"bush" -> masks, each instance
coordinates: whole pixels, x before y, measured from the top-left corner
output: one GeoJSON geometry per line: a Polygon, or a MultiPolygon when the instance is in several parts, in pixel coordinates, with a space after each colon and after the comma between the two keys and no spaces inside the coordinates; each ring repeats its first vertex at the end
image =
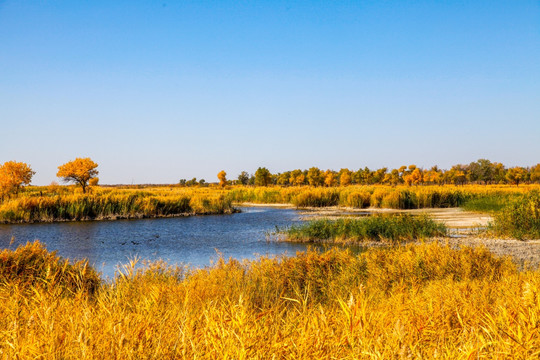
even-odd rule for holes
{"type": "Polygon", "coordinates": [[[513,237],[519,239],[540,239],[540,192],[534,190],[517,198],[499,212],[494,215],[494,221],[491,227],[494,232],[498,235],[513,237]]]}
{"type": "Polygon", "coordinates": [[[58,288],[70,294],[82,291],[89,294],[93,294],[98,288],[100,283],[100,278],[98,273],[90,266],[86,260],[73,263],[56,255],[56,252],[50,252],[38,241],[18,247],[15,251],[6,249],[0,252],[0,283],[16,283],[21,288],[31,291],[33,287],[58,288]]]}

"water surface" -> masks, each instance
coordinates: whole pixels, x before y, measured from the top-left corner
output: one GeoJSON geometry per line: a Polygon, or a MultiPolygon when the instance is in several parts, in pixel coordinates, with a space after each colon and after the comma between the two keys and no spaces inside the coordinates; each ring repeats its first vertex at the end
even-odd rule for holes
{"type": "Polygon", "coordinates": [[[298,211],[291,209],[263,208],[241,208],[242,212],[230,215],[200,216],[189,217],[133,220],[73,222],[0,225],[0,247],[15,249],[17,245],[38,239],[50,250],[56,250],[59,255],[73,259],[88,259],[104,277],[112,277],[118,265],[125,263],[136,256],[142,259],[153,260],[163,259],[170,264],[186,264],[199,267],[208,265],[221,253],[225,258],[232,257],[239,259],[252,259],[260,255],[293,254],[298,250],[304,250],[307,245],[290,243],[267,241],[266,234],[275,230],[276,226],[283,228],[300,221],[298,211]],[[12,236],[16,240],[10,245],[12,236]]]}

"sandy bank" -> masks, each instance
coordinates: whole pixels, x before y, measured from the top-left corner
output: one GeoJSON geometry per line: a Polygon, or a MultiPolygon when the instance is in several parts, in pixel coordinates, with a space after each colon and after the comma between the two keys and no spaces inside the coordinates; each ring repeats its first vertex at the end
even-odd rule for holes
{"type": "Polygon", "coordinates": [[[302,209],[301,214],[306,220],[316,218],[335,218],[343,216],[360,215],[385,214],[428,214],[436,221],[443,222],[448,228],[463,229],[468,229],[483,228],[487,226],[489,222],[493,220],[491,216],[484,214],[474,212],[466,211],[460,208],[430,208],[406,210],[370,208],[362,209],[342,207],[329,207],[325,208],[316,208],[302,209]]]}
{"type": "Polygon", "coordinates": [[[483,238],[479,237],[463,237],[459,238],[442,238],[432,239],[428,241],[436,241],[444,244],[448,243],[453,247],[458,248],[464,246],[469,246],[473,247],[484,246],[493,253],[499,256],[510,256],[521,268],[532,267],[534,268],[540,266],[540,240],[535,240],[523,241],[512,239],[483,238]]]}

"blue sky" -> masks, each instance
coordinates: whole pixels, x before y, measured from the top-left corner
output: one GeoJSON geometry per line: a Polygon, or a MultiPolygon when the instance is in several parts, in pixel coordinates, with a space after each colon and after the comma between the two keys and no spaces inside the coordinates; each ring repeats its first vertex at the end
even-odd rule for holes
{"type": "Polygon", "coordinates": [[[195,177],[217,182],[216,173],[224,168],[232,179],[243,170],[254,172],[258,166],[266,166],[273,172],[316,166],[323,168],[397,167],[412,163],[426,167],[436,164],[444,168],[485,158],[509,165],[529,166],[540,162],[540,1],[39,1],[0,1],[0,163],[11,160],[28,162],[36,172],[33,184],[47,184],[56,179],[57,166],[76,157],[90,157],[99,164],[101,183],[175,183],[181,178],[195,177]]]}

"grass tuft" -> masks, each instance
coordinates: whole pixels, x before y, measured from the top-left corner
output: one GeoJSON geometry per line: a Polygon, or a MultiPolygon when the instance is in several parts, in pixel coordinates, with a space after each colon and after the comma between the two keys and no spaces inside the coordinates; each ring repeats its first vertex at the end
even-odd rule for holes
{"type": "Polygon", "coordinates": [[[300,225],[293,226],[286,230],[286,236],[285,240],[296,242],[346,242],[379,241],[386,240],[394,242],[399,241],[408,241],[446,235],[446,227],[442,224],[436,222],[426,215],[416,216],[404,214],[397,215],[378,215],[361,218],[343,218],[335,220],[324,219],[309,221],[300,225]]]}

